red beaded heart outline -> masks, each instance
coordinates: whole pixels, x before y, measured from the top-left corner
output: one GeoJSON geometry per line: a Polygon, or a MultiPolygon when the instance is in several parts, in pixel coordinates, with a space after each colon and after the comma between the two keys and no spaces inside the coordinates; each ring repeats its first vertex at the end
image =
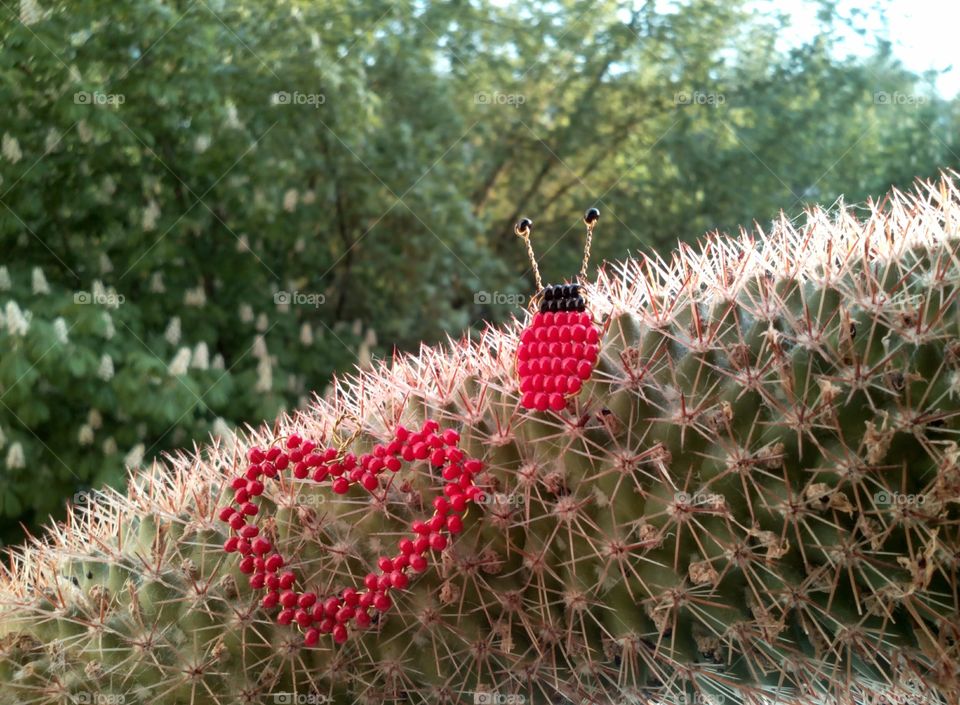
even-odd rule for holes
{"type": "Polygon", "coordinates": [[[536,281],[537,293],[531,301],[530,308],[534,313],[531,324],[522,331],[516,353],[515,366],[520,385],[522,407],[532,410],[545,411],[549,409],[558,412],[566,408],[568,400],[578,395],[583,385],[590,377],[598,359],[602,332],[588,309],[588,304],[581,282],[585,281],[594,229],[599,219],[599,210],[591,207],[583,217],[587,230],[583,261],[577,282],[544,287],[530,239],[533,223],[527,218],[522,219],[515,225],[515,234],[524,241],[536,281]]]}
{"type": "Polygon", "coordinates": [[[219,511],[219,518],[230,525],[231,534],[224,544],[224,551],[239,554],[239,570],[248,576],[251,588],[266,591],[260,605],[269,610],[281,607],[275,618],[280,625],[297,624],[304,632],[304,644],[312,647],[319,642],[321,634],[331,633],[335,642],[342,644],[349,638],[348,625],[360,631],[371,625],[371,609],[384,614],[393,605],[389,592],[406,588],[413,573],[423,573],[429,565],[425,554],[444,551],[449,538],[463,531],[463,514],[484,494],[474,481],[483,468],[482,461],[467,457],[459,446],[460,434],[452,429],[441,430],[439,424],[429,419],[418,433],[399,426],[389,444],[377,444],[372,451],[359,457],[332,447],[319,451],[317,443],[295,434],[286,438],[285,444],[248,450],[246,471],[232,480],[233,501],[219,511]],[[399,472],[403,463],[428,460],[446,482],[442,493],[433,500],[434,513],[428,521],[416,520],[410,525],[414,535],[398,540],[398,554],[378,559],[378,572],[371,572],[364,578],[365,591],[350,587],[323,599],[316,592],[296,589],[297,578],[293,570],[280,571],[288,562],[252,521],[260,509],[253,501],[265,491],[264,479],[273,479],[289,467],[295,480],[330,481],[333,492],[343,495],[356,483],[372,494],[379,488],[382,474],[399,472]]]}

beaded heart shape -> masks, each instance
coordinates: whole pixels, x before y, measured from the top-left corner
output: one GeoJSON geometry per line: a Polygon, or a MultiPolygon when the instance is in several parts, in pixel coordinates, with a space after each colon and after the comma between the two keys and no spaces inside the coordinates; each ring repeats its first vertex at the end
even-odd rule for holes
{"type": "Polygon", "coordinates": [[[372,622],[371,610],[384,614],[394,604],[389,594],[406,588],[414,576],[427,570],[431,551],[438,554],[448,546],[449,538],[463,531],[463,517],[469,505],[484,496],[474,480],[484,467],[481,461],[466,456],[459,446],[460,434],[452,429],[441,430],[438,423],[429,419],[418,433],[398,426],[393,439],[358,457],[334,447],[320,449],[317,443],[294,434],[265,448],[253,447],[247,453],[249,464],[243,473],[232,480],[233,501],[219,511],[219,518],[230,526],[230,535],[224,545],[225,552],[238,554],[240,571],[248,576],[251,589],[264,591],[261,607],[275,612],[275,620],[282,625],[297,624],[304,632],[304,645],[315,646],[323,634],[330,634],[338,645],[348,640],[351,631],[365,630],[372,622]],[[343,496],[356,484],[373,495],[380,487],[382,478],[398,472],[404,464],[427,460],[444,481],[443,490],[433,501],[434,513],[429,519],[412,521],[410,535],[397,541],[397,554],[379,557],[378,570],[368,573],[361,588],[347,587],[337,594],[323,597],[314,591],[298,587],[298,578],[293,570],[281,570],[289,563],[254,521],[260,510],[255,500],[265,492],[264,480],[273,480],[286,470],[299,481],[330,484],[333,492],[343,496]]]}

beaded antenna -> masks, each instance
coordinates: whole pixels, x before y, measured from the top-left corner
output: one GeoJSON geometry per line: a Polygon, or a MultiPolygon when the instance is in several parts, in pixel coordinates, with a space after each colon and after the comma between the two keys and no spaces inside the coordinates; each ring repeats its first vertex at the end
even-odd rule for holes
{"type": "Polygon", "coordinates": [[[575,282],[544,286],[531,242],[533,222],[524,217],[515,225],[515,234],[524,241],[531,264],[537,292],[531,300],[529,308],[533,315],[531,323],[522,332],[516,355],[516,370],[520,382],[521,404],[525,409],[562,411],[590,377],[599,355],[601,330],[590,309],[585,286],[593,235],[600,214],[597,208],[589,208],[582,219],[587,229],[582,266],[575,282]]]}

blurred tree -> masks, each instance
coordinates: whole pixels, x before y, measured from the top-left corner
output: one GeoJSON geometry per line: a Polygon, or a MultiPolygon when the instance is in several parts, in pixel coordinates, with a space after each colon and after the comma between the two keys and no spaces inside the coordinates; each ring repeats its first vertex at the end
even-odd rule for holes
{"type": "Polygon", "coordinates": [[[957,108],[937,98],[882,50],[868,61],[841,58],[829,30],[841,21],[826,9],[822,36],[787,50],[776,40],[792,30],[775,12],[757,14],[756,4],[689,1],[670,6],[572,0],[501,4],[301,0],[24,2],[0,7],[0,138],[0,534],[13,538],[17,520],[35,525],[79,489],[123,481],[123,468],[216,432],[229,442],[229,426],[269,418],[322,390],[332,372],[467,329],[517,309],[486,293],[528,295],[533,282],[511,226],[520,213],[536,219],[535,242],[549,280],[573,275],[580,256],[580,212],[591,204],[604,210],[596,257],[623,257],[628,251],[800,210],[808,201],[857,200],[956,162],[949,139],[957,108]]]}

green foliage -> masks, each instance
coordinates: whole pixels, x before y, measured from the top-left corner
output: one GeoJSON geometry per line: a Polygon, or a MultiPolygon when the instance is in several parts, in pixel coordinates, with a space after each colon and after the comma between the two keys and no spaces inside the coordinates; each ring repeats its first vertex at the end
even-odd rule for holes
{"type": "Polygon", "coordinates": [[[0,426],[7,441],[0,458],[1,523],[37,522],[77,489],[121,480],[124,455],[142,444],[146,459],[205,436],[218,417],[233,425],[268,418],[324,389],[331,373],[383,354],[503,318],[514,309],[480,292],[525,295],[533,283],[510,226],[520,213],[536,218],[535,242],[548,280],[573,274],[580,255],[578,215],[586,205],[600,205],[606,221],[595,251],[602,257],[801,209],[806,199],[861,198],[950,162],[951,143],[929,135],[950,133],[956,118],[920,82],[883,53],[867,62],[842,61],[827,38],[786,51],[774,40],[791,29],[773,15],[756,15],[738,3],[689,3],[658,11],[649,4],[632,13],[611,2],[432,3],[90,0],[0,6],[0,102],[3,111],[0,165],[0,249],[12,283],[0,295],[32,317],[24,336],[0,330],[0,426]],[[73,303],[76,292],[94,292],[96,281],[124,298],[116,308],[73,303]],[[169,373],[181,347],[209,352],[183,374],[169,373]],[[103,420],[91,443],[79,441],[93,412],[103,420]],[[38,267],[50,284],[50,294],[35,294],[31,279],[38,267]],[[114,376],[98,375],[104,355],[112,360],[114,376]],[[60,317],[69,331],[65,344],[54,330],[60,317]],[[914,100],[877,102],[880,93],[914,100]],[[25,459],[7,456],[17,443],[25,459]],[[167,333],[176,318],[181,334],[167,333]]]}

